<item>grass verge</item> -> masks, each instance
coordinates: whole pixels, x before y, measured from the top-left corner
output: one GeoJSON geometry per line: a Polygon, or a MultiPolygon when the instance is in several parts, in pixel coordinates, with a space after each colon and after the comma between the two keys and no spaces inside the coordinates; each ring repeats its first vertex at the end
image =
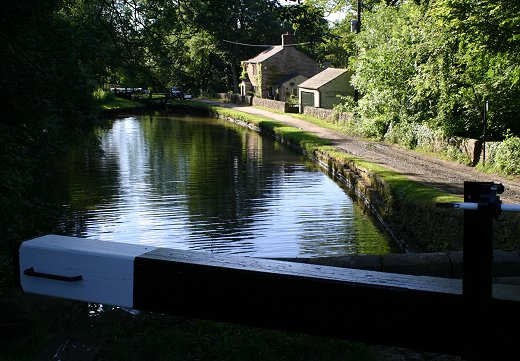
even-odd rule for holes
{"type": "Polygon", "coordinates": [[[358,166],[378,175],[389,187],[393,192],[394,196],[401,202],[406,203],[415,203],[421,205],[430,205],[443,202],[460,202],[464,200],[460,197],[457,197],[432,187],[427,186],[407,178],[401,174],[378,165],[364,161],[358,158],[345,153],[336,151],[333,147],[323,147],[319,149],[325,152],[338,161],[344,163],[354,162],[358,166]]]}
{"type": "Polygon", "coordinates": [[[329,121],[317,118],[302,114],[294,113],[284,113],[280,111],[274,109],[258,106],[254,106],[260,109],[263,109],[267,111],[275,113],[282,114],[298,119],[300,119],[319,126],[323,128],[326,128],[349,135],[359,137],[365,139],[361,134],[355,133],[352,130],[352,129],[343,124],[339,123],[333,123],[329,121]]]}
{"type": "Polygon", "coordinates": [[[131,109],[143,107],[143,103],[136,101],[123,98],[114,97],[110,97],[105,99],[96,101],[96,106],[102,111],[121,109],[131,109]]]}

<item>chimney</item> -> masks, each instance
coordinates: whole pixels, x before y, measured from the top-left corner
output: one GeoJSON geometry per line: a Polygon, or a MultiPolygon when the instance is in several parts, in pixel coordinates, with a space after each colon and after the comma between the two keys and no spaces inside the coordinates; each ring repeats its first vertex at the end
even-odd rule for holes
{"type": "Polygon", "coordinates": [[[282,47],[291,45],[296,44],[296,39],[294,34],[286,33],[284,34],[282,34],[282,47]]]}

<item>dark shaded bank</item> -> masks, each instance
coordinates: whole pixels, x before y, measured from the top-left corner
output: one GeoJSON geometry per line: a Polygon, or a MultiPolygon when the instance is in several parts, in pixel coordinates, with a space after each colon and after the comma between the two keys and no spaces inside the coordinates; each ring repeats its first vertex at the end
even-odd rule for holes
{"type": "Polygon", "coordinates": [[[267,361],[284,360],[290,361],[305,360],[344,360],[377,361],[376,353],[370,345],[322,337],[214,322],[148,312],[129,312],[120,308],[65,300],[49,297],[12,292],[0,300],[0,332],[0,359],[4,361],[43,361],[59,359],[63,361],[84,361],[123,360],[127,361],[162,360],[190,361],[195,360],[263,360],[267,361]]]}
{"type": "Polygon", "coordinates": [[[145,114],[156,112],[186,113],[205,115],[209,115],[208,109],[199,105],[196,103],[188,101],[171,101],[167,103],[160,101],[155,102],[145,103],[138,107],[124,108],[107,109],[100,111],[99,116],[101,118],[106,118],[110,119],[116,117],[121,117],[145,114]]]}

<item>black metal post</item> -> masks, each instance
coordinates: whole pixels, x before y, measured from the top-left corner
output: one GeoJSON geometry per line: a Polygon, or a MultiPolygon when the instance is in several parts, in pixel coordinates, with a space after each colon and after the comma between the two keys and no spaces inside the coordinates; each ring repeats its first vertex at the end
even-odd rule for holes
{"type": "Polygon", "coordinates": [[[361,30],[361,12],[362,2],[363,1],[359,0],[357,2],[357,19],[358,23],[357,32],[358,34],[361,30]]]}
{"type": "MultiPolygon", "coordinates": [[[[357,0],[357,16],[356,33],[360,33],[361,29],[361,12],[362,2],[361,0],[357,0]]],[[[359,99],[359,92],[356,87],[355,89],[354,87],[354,101],[357,103],[359,99]]]]}
{"type": "Polygon", "coordinates": [[[487,121],[488,103],[487,99],[484,104],[483,115],[483,137],[482,142],[483,156],[483,160],[482,164],[485,165],[486,157],[486,141],[487,121]]]}
{"type": "Polygon", "coordinates": [[[495,213],[495,204],[498,200],[496,186],[493,182],[464,182],[464,202],[478,203],[479,207],[477,211],[464,211],[463,264],[463,293],[467,300],[473,303],[485,303],[491,298],[492,268],[493,255],[492,224],[495,213]]]}
{"type": "Polygon", "coordinates": [[[487,342],[486,331],[490,322],[489,307],[492,296],[493,237],[492,239],[493,221],[500,213],[501,203],[497,195],[503,192],[503,185],[490,182],[464,182],[464,202],[478,203],[478,210],[464,210],[463,257],[463,283],[462,287],[463,299],[467,313],[464,332],[466,355],[469,360],[483,360],[489,355],[490,349],[486,346],[487,342]]]}

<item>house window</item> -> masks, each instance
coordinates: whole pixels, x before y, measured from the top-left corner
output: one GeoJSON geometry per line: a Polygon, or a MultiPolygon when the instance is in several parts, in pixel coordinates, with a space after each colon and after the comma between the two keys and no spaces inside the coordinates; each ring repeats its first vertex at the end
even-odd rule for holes
{"type": "Polygon", "coordinates": [[[256,64],[252,64],[252,71],[253,75],[256,75],[257,71],[256,73],[256,64]]]}

